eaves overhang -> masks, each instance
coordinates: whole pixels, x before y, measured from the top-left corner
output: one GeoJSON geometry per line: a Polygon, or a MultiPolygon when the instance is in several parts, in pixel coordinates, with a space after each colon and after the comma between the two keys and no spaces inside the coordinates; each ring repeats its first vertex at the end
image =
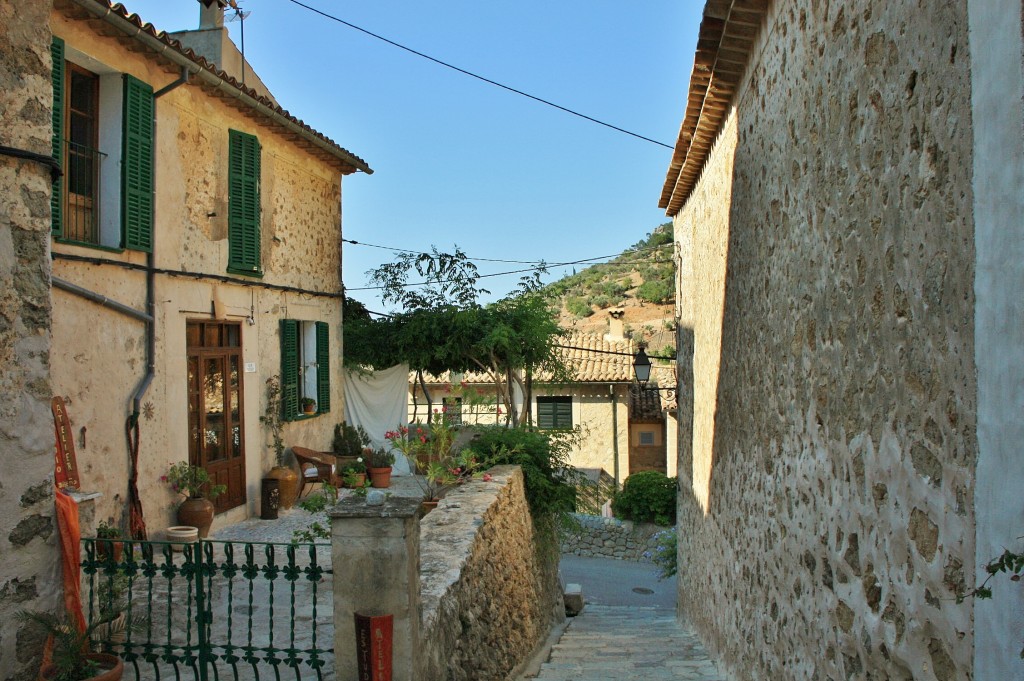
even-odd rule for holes
{"type": "Polygon", "coordinates": [[[366,162],[315,130],[267,98],[260,95],[162,31],[158,31],[149,23],[144,23],[137,14],[130,14],[121,3],[112,4],[107,0],[55,0],[54,7],[70,16],[96,24],[97,33],[135,43],[166,65],[169,74],[177,76],[184,70],[197,80],[199,85],[216,97],[241,110],[263,119],[293,141],[298,146],[330,163],[343,174],[360,171],[371,175],[373,171],[366,162]]]}
{"type": "Polygon", "coordinates": [[[773,0],[707,0],[699,32],[686,109],[659,202],[669,216],[675,216],[689,197],[700,176],[748,64],[759,30],[773,0]]]}

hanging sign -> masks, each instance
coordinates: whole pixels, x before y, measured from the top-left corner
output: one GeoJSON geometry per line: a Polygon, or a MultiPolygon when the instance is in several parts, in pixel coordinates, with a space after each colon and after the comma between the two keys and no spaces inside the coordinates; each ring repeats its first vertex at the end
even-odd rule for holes
{"type": "Polygon", "coordinates": [[[63,399],[56,395],[51,402],[51,407],[54,419],[56,441],[54,478],[57,489],[66,489],[79,490],[80,482],[72,431],[70,422],[63,399]]]}

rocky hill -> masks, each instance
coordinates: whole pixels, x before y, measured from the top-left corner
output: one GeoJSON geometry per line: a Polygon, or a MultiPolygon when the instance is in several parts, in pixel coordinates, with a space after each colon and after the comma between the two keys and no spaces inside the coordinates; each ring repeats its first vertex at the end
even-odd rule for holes
{"type": "Polygon", "coordinates": [[[560,309],[559,322],[563,328],[602,335],[612,331],[612,320],[617,317],[622,323],[625,336],[648,343],[650,354],[674,355],[675,336],[674,325],[674,289],[675,271],[671,223],[664,223],[610,262],[593,265],[573,275],[565,277],[546,286],[543,292],[560,309]]]}

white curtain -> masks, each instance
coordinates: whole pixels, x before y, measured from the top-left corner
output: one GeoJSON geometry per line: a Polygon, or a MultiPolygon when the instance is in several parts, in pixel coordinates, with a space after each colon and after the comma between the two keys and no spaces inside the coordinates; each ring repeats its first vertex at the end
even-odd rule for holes
{"type": "MultiPolygon", "coordinates": [[[[363,427],[370,437],[374,447],[391,447],[384,436],[387,431],[394,430],[401,424],[407,424],[408,417],[409,365],[402,364],[384,370],[363,374],[345,369],[344,395],[345,399],[345,421],[351,425],[363,427]]],[[[410,471],[409,461],[396,450],[396,459],[393,468],[393,475],[408,475],[410,471]]]]}

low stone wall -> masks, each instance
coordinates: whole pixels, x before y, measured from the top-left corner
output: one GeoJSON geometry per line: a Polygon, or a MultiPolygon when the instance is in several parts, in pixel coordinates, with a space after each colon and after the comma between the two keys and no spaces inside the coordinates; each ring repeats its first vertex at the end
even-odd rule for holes
{"type": "Polygon", "coordinates": [[[611,558],[634,561],[650,561],[644,554],[653,551],[655,547],[654,537],[659,531],[669,529],[656,525],[590,515],[574,514],[578,527],[564,533],[561,539],[561,549],[563,553],[581,556],[611,558]]]}
{"type": "Polygon", "coordinates": [[[516,466],[502,466],[491,469],[492,481],[476,480],[450,491],[435,510],[422,519],[420,532],[421,626],[421,680],[505,680],[534,650],[546,636],[560,612],[556,607],[561,601],[557,579],[557,553],[552,546],[545,552],[545,541],[537,541],[525,497],[522,471],[516,466]]]}

